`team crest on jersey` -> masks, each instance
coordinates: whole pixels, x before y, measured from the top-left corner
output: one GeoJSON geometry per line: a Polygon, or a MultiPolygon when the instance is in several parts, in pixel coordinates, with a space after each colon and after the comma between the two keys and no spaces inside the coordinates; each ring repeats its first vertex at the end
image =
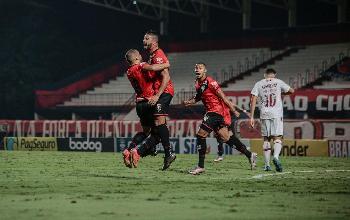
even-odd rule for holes
{"type": "Polygon", "coordinates": [[[203,119],[205,121],[207,121],[209,118],[206,114],[203,119]]]}
{"type": "Polygon", "coordinates": [[[200,86],[201,93],[203,93],[207,87],[208,81],[204,81],[201,87],[200,86]]]}
{"type": "Polygon", "coordinates": [[[204,92],[206,87],[205,86],[201,86],[200,89],[202,93],[204,92]]]}
{"type": "Polygon", "coordinates": [[[157,104],[156,106],[157,110],[157,112],[160,112],[162,108],[161,109],[161,104],[157,104]]]}

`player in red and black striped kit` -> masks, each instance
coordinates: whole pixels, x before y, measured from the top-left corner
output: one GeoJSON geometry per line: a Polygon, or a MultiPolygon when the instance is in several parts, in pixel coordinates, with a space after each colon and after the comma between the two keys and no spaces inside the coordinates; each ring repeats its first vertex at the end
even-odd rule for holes
{"type": "Polygon", "coordinates": [[[158,138],[151,135],[146,141],[148,145],[153,146],[151,147],[146,147],[147,145],[144,145],[137,149],[136,147],[146,139],[149,135],[151,131],[154,126],[154,119],[152,116],[155,110],[155,107],[149,104],[149,100],[155,93],[153,86],[154,82],[153,79],[150,78],[149,71],[159,71],[169,67],[170,66],[169,62],[158,64],[151,65],[142,61],[142,58],[139,52],[135,49],[129,49],[126,54],[125,57],[129,64],[130,65],[127,71],[127,76],[131,84],[135,91],[136,95],[136,111],[141,123],[143,130],[142,132],[138,132],[133,138],[131,143],[128,148],[123,150],[123,156],[124,162],[126,166],[131,168],[132,166],[136,167],[140,156],[146,156],[151,153],[149,151],[153,150],[155,146],[158,142],[158,138]]]}
{"type": "Polygon", "coordinates": [[[216,81],[210,77],[206,75],[206,65],[203,63],[198,63],[195,65],[196,83],[196,95],[191,99],[184,102],[185,106],[190,106],[201,100],[205,107],[206,111],[200,129],[197,133],[197,147],[199,155],[199,159],[198,166],[189,172],[191,174],[196,175],[205,171],[204,167],[205,155],[207,146],[206,145],[206,137],[213,131],[220,137],[222,141],[229,145],[230,147],[234,147],[248,158],[252,170],[256,165],[256,153],[251,153],[241,141],[231,132],[228,129],[231,123],[231,118],[230,111],[238,117],[239,115],[234,106],[227,98],[216,81]]]}
{"type": "MultiPolygon", "coordinates": [[[[172,151],[169,139],[169,131],[166,122],[166,118],[168,114],[170,103],[174,95],[174,88],[170,77],[169,68],[158,71],[149,71],[150,78],[154,79],[153,88],[156,94],[149,98],[149,104],[155,105],[155,110],[154,117],[155,127],[151,130],[154,132],[154,136],[158,136],[163,146],[165,154],[163,168],[161,169],[165,170],[169,167],[172,162],[176,159],[176,155],[172,151]]],[[[168,60],[162,49],[158,46],[158,35],[153,31],[148,31],[144,36],[143,43],[144,47],[149,53],[149,64],[162,64],[168,62],[168,60]]]]}

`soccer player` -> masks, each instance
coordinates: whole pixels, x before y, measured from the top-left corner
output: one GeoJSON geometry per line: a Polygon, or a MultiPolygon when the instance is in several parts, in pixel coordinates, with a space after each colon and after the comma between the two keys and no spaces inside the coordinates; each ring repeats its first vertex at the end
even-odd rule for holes
{"type": "MultiPolygon", "coordinates": [[[[150,71],[150,76],[154,81],[153,88],[156,94],[148,99],[149,104],[156,106],[154,115],[155,119],[155,127],[154,131],[158,137],[159,136],[164,149],[165,154],[163,166],[162,170],[166,170],[170,165],[176,158],[175,152],[173,153],[170,145],[169,136],[169,131],[166,122],[166,118],[168,115],[168,111],[170,103],[174,95],[174,88],[170,76],[169,69],[167,68],[160,71],[150,71]]],[[[144,48],[150,53],[148,64],[163,64],[169,61],[161,48],[159,48],[158,40],[159,40],[158,34],[153,31],[147,31],[144,36],[143,42],[144,48]]]]}
{"type": "Polygon", "coordinates": [[[254,118],[254,114],[257,98],[259,98],[260,106],[261,132],[263,137],[264,143],[263,142],[264,159],[265,163],[264,168],[265,171],[270,171],[270,159],[271,151],[270,140],[272,139],[274,143],[274,149],[273,162],[276,168],[276,172],[282,172],[282,165],[279,159],[279,155],[281,151],[282,146],[283,130],[283,112],[282,99],[281,94],[290,94],[294,93],[294,89],[281,80],[276,78],[276,71],[271,68],[265,70],[264,78],[256,83],[253,88],[251,92],[251,114],[250,123],[253,128],[255,124],[254,118]]]}
{"type": "MultiPolygon", "coordinates": [[[[123,156],[124,162],[126,166],[131,168],[132,166],[136,167],[140,156],[145,156],[149,153],[147,148],[143,147],[136,149],[136,146],[143,142],[149,135],[153,126],[154,128],[154,120],[152,116],[154,112],[154,106],[149,105],[148,101],[155,93],[153,87],[153,81],[149,78],[148,71],[159,71],[169,67],[170,65],[168,61],[162,64],[157,64],[151,65],[142,61],[142,57],[137,49],[130,49],[125,53],[125,58],[129,64],[129,67],[127,71],[127,76],[131,84],[135,91],[136,95],[136,111],[138,116],[139,116],[143,131],[136,134],[133,138],[131,143],[128,148],[123,151],[123,156]]],[[[157,145],[157,138],[151,135],[147,141],[151,145],[157,145]]]]}
{"type": "Polygon", "coordinates": [[[199,155],[199,159],[198,166],[189,172],[191,174],[196,175],[205,171],[204,167],[205,155],[207,146],[206,145],[206,137],[213,131],[227,144],[231,147],[235,146],[237,150],[244,154],[248,159],[252,170],[256,165],[256,159],[257,155],[247,150],[246,146],[240,142],[238,138],[231,132],[229,132],[228,127],[231,123],[231,118],[230,111],[238,117],[239,115],[234,106],[227,98],[216,81],[207,75],[206,65],[203,63],[197,63],[194,70],[196,75],[196,95],[192,99],[184,101],[184,106],[190,106],[201,100],[205,106],[206,112],[199,130],[197,133],[197,148],[199,155]]]}

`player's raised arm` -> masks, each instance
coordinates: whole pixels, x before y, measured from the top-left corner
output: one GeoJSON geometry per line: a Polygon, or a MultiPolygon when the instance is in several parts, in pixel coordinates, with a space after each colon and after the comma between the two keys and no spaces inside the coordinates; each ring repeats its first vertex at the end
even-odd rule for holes
{"type": "Polygon", "coordinates": [[[165,69],[170,67],[170,63],[168,62],[160,64],[151,64],[153,65],[146,63],[142,63],[142,68],[143,70],[154,71],[161,71],[165,69]]]}

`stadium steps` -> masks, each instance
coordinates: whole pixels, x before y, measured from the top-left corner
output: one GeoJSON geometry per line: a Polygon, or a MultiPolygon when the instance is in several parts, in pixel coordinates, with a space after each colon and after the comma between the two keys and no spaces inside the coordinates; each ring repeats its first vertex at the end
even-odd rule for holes
{"type": "MultiPolygon", "coordinates": [[[[171,64],[170,74],[175,87],[176,92],[193,90],[194,84],[194,76],[193,72],[194,64],[199,61],[207,63],[209,74],[222,80],[221,73],[227,70],[223,70],[235,66],[240,63],[242,66],[245,61],[252,63],[253,58],[255,63],[262,63],[266,59],[280,52],[278,51],[272,51],[267,48],[250,48],[246,49],[216,50],[208,51],[173,53],[169,53],[168,57],[171,64]]],[[[133,90],[125,74],[99,86],[79,95],[64,103],[63,106],[108,106],[127,105],[128,100],[133,96],[133,90]]]]}
{"type": "Polygon", "coordinates": [[[74,97],[70,100],[65,102],[62,106],[119,106],[123,106],[128,104],[133,99],[134,95],[132,88],[126,76],[123,75],[104,83],[100,87],[96,87],[83,93],[76,97],[74,97]]]}
{"type": "Polygon", "coordinates": [[[350,82],[346,80],[338,80],[333,76],[331,75],[336,75],[337,70],[338,66],[342,64],[345,61],[350,59],[347,57],[336,63],[325,71],[319,74],[322,76],[318,78],[315,81],[308,83],[300,88],[305,88],[328,89],[335,89],[350,88],[350,82]]]}
{"type": "Polygon", "coordinates": [[[314,85],[313,88],[318,89],[350,89],[350,81],[348,80],[344,81],[344,80],[337,81],[339,80],[330,80],[328,81],[323,81],[321,85],[314,85]]]}
{"type": "MultiPolygon", "coordinates": [[[[281,60],[276,60],[275,63],[267,65],[268,68],[274,68],[278,73],[277,77],[289,84],[294,88],[299,88],[318,79],[321,75],[318,74],[333,65],[338,59],[348,53],[350,48],[350,43],[314,45],[307,46],[297,52],[285,57],[281,60]]],[[[250,90],[256,82],[263,78],[263,74],[258,71],[253,71],[250,76],[246,76],[242,79],[237,79],[234,83],[230,83],[222,90],[231,91],[241,91],[250,90]]]]}
{"type": "Polygon", "coordinates": [[[303,47],[292,47],[264,62],[248,70],[247,70],[232,78],[223,82],[221,85],[223,87],[227,87],[229,83],[234,83],[238,80],[242,80],[245,76],[249,76],[250,75],[254,72],[257,72],[262,69],[268,67],[266,66],[274,64],[277,61],[281,60],[285,57],[289,56],[294,53],[296,53],[300,50],[305,48],[303,47]]]}
{"type": "Polygon", "coordinates": [[[268,48],[248,48],[246,49],[222,50],[201,51],[176,53],[169,53],[168,57],[171,64],[171,75],[176,91],[189,91],[193,89],[195,80],[194,71],[194,64],[200,62],[206,63],[208,74],[218,81],[220,83],[226,80],[226,78],[236,75],[248,64],[251,65],[255,65],[264,62],[264,60],[270,58],[280,51],[272,51],[268,48]]]}
{"type": "Polygon", "coordinates": [[[321,77],[316,80],[315,82],[307,84],[303,88],[327,89],[349,89],[350,87],[350,58],[348,57],[344,57],[343,59],[332,66],[322,73],[321,72],[321,77]]]}

